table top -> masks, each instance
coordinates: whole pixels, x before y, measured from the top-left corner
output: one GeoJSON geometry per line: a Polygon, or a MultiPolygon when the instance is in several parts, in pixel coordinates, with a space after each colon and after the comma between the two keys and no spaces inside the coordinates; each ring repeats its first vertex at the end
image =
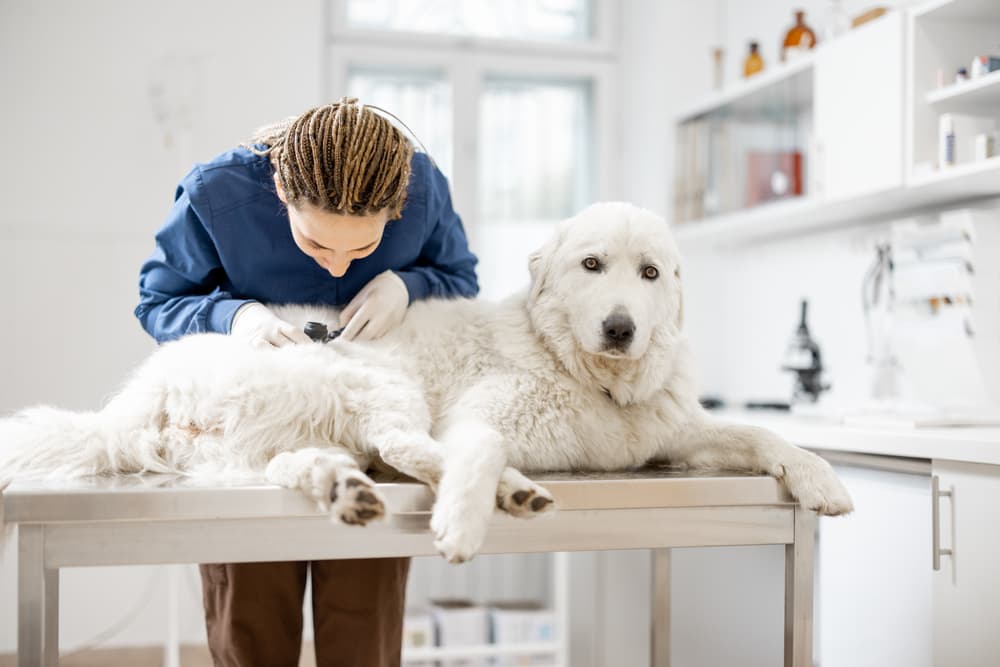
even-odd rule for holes
{"type": "MultiPolygon", "coordinates": [[[[259,479],[225,481],[156,474],[109,477],[93,477],[70,480],[16,481],[3,492],[3,520],[8,523],[50,523],[227,519],[319,516],[322,512],[301,492],[270,485],[259,479]]],[[[551,492],[560,511],[686,507],[789,505],[795,503],[781,484],[772,477],[731,472],[688,471],[667,467],[649,467],[634,471],[607,473],[550,473],[531,476],[551,492]]],[[[386,481],[375,477],[392,514],[429,513],[434,499],[429,487],[413,481],[386,481]]]]}

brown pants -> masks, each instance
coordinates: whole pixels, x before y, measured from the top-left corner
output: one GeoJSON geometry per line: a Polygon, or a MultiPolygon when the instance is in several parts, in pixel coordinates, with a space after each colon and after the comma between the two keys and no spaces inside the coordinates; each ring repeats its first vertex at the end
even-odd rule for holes
{"type": "Polygon", "coordinates": [[[298,666],[302,637],[302,610],[307,573],[311,569],[315,648],[317,667],[399,667],[406,583],[410,560],[406,558],[224,564],[202,564],[201,570],[208,642],[215,665],[226,667],[294,667],[298,666]]]}

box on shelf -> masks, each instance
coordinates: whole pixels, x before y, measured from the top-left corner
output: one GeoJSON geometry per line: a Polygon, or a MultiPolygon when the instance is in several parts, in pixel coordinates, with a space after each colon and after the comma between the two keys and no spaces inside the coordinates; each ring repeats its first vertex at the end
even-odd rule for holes
{"type": "MultiPolygon", "coordinates": [[[[487,608],[465,599],[439,599],[430,601],[432,615],[436,625],[437,645],[441,647],[478,646],[489,643],[489,617],[487,608]]],[[[483,657],[474,658],[453,658],[439,661],[440,667],[488,667],[490,659],[483,657]]]]}
{"type": "MultiPolygon", "coordinates": [[[[429,648],[435,646],[436,639],[434,619],[430,611],[423,609],[408,609],[404,615],[403,626],[403,640],[402,645],[404,650],[416,648],[429,648]]],[[[421,661],[406,662],[407,667],[436,667],[436,661],[421,661]]]]}
{"type": "MultiPolygon", "coordinates": [[[[490,604],[491,636],[492,642],[499,645],[521,643],[551,641],[555,639],[556,631],[556,621],[554,612],[535,601],[504,601],[490,604]]],[[[553,655],[537,654],[535,655],[519,655],[501,656],[497,658],[496,665],[511,666],[520,666],[529,665],[535,667],[553,665],[553,655]]]]}

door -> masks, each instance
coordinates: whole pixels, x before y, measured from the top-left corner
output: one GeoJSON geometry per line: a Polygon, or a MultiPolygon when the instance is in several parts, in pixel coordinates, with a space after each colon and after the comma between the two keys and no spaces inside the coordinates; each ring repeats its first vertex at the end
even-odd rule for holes
{"type": "MultiPolygon", "coordinates": [[[[931,667],[932,582],[928,547],[931,536],[929,464],[923,462],[922,469],[908,460],[889,470],[855,465],[835,465],[835,470],[853,497],[856,512],[844,517],[821,517],[817,555],[814,663],[822,667],[931,667]]],[[[871,465],[891,466],[895,458],[856,455],[857,460],[867,459],[871,465]]]]}
{"type": "Polygon", "coordinates": [[[952,667],[996,667],[1000,662],[1000,466],[934,460],[933,473],[937,478],[940,491],[952,495],[937,497],[940,520],[939,548],[953,552],[940,557],[940,567],[933,575],[933,611],[934,664],[952,667]]]}
{"type": "Polygon", "coordinates": [[[863,26],[821,46],[817,55],[814,83],[814,127],[813,156],[815,167],[811,172],[811,191],[821,199],[842,199],[901,186],[903,181],[903,126],[904,118],[903,19],[900,12],[893,12],[867,25],[863,26]]]}

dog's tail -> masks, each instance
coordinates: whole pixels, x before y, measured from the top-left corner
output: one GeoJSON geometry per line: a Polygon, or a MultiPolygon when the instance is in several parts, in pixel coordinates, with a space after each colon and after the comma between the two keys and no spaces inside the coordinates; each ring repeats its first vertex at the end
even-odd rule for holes
{"type": "Polygon", "coordinates": [[[143,446],[145,418],[121,419],[105,410],[100,412],[74,412],[43,406],[23,410],[8,418],[0,419],[0,492],[15,478],[74,477],[115,472],[131,472],[150,471],[171,472],[171,468],[157,452],[157,447],[143,446]]]}

